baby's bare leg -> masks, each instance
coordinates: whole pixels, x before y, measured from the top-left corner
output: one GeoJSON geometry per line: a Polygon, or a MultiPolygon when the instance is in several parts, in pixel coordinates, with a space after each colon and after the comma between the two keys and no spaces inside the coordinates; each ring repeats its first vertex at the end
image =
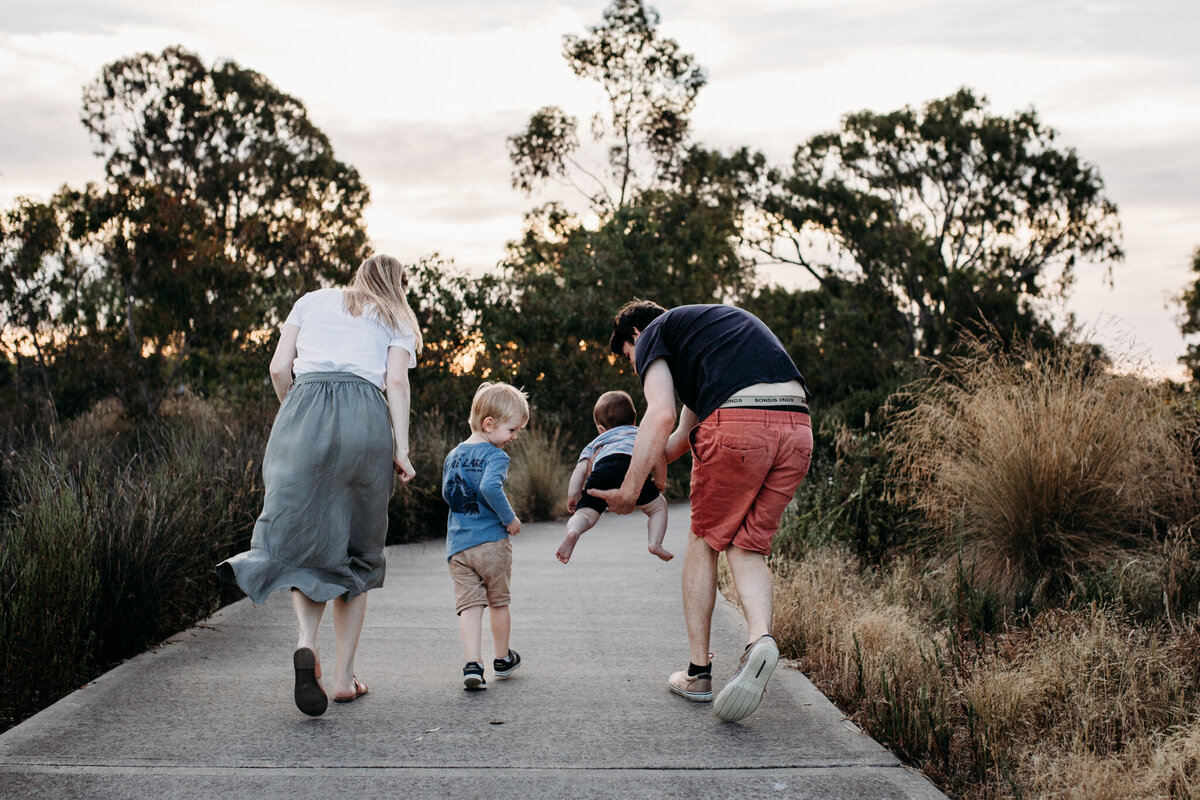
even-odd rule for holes
{"type": "Polygon", "coordinates": [[[656,499],[639,508],[647,515],[648,537],[648,551],[664,561],[670,561],[674,556],[662,546],[664,541],[668,523],[667,504],[665,498],[660,494],[656,499]]]}
{"type": "Polygon", "coordinates": [[[574,548],[580,536],[595,525],[600,515],[594,508],[579,508],[568,522],[566,536],[556,552],[556,557],[564,564],[568,563],[574,548]]]}

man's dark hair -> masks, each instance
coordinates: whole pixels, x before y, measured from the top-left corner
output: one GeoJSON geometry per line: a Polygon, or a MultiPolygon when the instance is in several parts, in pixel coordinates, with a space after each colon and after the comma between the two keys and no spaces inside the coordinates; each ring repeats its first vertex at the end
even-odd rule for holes
{"type": "Polygon", "coordinates": [[[596,403],[593,414],[595,423],[609,429],[624,425],[632,425],[636,423],[637,415],[634,403],[630,395],[623,391],[611,391],[603,393],[596,403]]]}
{"type": "Polygon", "coordinates": [[[610,349],[613,354],[623,356],[624,344],[633,342],[634,329],[644,331],[647,325],[662,314],[666,313],[666,309],[653,301],[635,300],[627,303],[618,311],[614,319],[612,336],[610,340],[610,349]]]}

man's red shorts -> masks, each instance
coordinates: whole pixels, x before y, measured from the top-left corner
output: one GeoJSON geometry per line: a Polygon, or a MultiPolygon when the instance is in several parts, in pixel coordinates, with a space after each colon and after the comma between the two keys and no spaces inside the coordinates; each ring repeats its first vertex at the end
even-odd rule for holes
{"type": "Polygon", "coordinates": [[[693,534],[704,539],[714,550],[723,551],[731,544],[745,550],[768,554],[782,514],[809,469],[813,447],[810,415],[791,411],[755,409],[717,409],[693,429],[690,436],[693,465],[691,480],[691,529],[693,534]]]}

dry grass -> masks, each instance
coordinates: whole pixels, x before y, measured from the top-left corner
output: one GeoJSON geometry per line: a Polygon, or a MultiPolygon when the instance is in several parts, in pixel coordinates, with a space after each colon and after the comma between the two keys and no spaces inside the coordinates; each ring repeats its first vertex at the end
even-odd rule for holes
{"type": "Polygon", "coordinates": [[[566,515],[566,493],[571,467],[566,457],[561,432],[557,429],[550,431],[535,426],[522,433],[514,445],[507,489],[509,498],[519,518],[525,521],[558,519],[566,515]]]}
{"type": "Polygon", "coordinates": [[[1200,572],[1194,535],[1198,506],[1196,410],[1167,386],[1109,370],[1083,347],[1043,353],[994,354],[980,348],[973,357],[953,363],[901,398],[888,443],[897,498],[918,510],[927,532],[907,554],[871,569],[846,547],[811,548],[778,570],[776,628],[781,642],[819,687],[850,712],[858,724],[957,798],[1200,798],[1200,572]]]}
{"type": "Polygon", "coordinates": [[[462,440],[466,426],[461,422],[449,420],[437,409],[415,413],[410,425],[411,455],[416,475],[407,485],[396,480],[389,502],[389,529],[387,541],[388,545],[425,540],[444,536],[447,508],[441,494],[442,473],[445,456],[462,440]]]}
{"type": "Polygon", "coordinates": [[[1186,522],[1197,514],[1197,479],[1190,444],[1165,388],[1132,375],[1112,374],[1079,347],[999,356],[980,350],[975,356],[954,363],[906,398],[911,407],[894,426],[893,476],[943,545],[961,541],[981,585],[1006,597],[1054,598],[1066,589],[1071,575],[1104,568],[1119,554],[1143,546],[1171,523],[1186,522]]]}
{"type": "MultiPolygon", "coordinates": [[[[926,531],[910,540],[918,545],[873,568],[843,545],[794,548],[777,570],[776,629],[780,642],[817,684],[875,738],[924,771],[952,796],[982,800],[1037,797],[1103,799],[1200,798],[1200,565],[1196,556],[1198,430],[1195,399],[1132,374],[1115,374],[1083,347],[1002,355],[978,349],[973,357],[954,362],[901,398],[887,444],[891,459],[891,492],[918,511],[926,531]]],[[[812,535],[783,531],[806,542],[857,541],[853,535],[812,535]]],[[[799,514],[788,525],[812,524],[799,514]]]]}
{"type": "Polygon", "coordinates": [[[844,547],[812,550],[803,561],[778,568],[776,633],[786,653],[797,658],[803,671],[869,733],[930,776],[953,797],[987,800],[1022,797],[1089,798],[1189,798],[1200,794],[1200,636],[1195,617],[1180,620],[1178,636],[1129,623],[1125,618],[1099,607],[1042,613],[1025,627],[1008,629],[978,644],[959,623],[942,624],[930,609],[956,593],[955,576],[942,569],[922,570],[909,560],[880,573],[865,571],[844,547]]]}

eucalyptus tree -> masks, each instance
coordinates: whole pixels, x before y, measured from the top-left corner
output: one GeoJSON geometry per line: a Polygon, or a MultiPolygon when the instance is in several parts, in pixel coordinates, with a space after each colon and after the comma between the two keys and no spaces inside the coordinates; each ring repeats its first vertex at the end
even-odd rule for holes
{"type": "Polygon", "coordinates": [[[48,350],[53,334],[54,305],[60,295],[68,292],[66,271],[56,268],[53,260],[61,248],[62,230],[54,208],[50,205],[19,197],[13,208],[0,215],[0,329],[4,330],[0,342],[0,351],[15,368],[14,374],[19,393],[25,376],[35,371],[47,393],[50,388],[47,368],[48,350]]]}
{"type": "Polygon", "coordinates": [[[1105,195],[1099,172],[1072,149],[1058,146],[1056,132],[1041,123],[1033,109],[1006,117],[989,113],[986,101],[965,88],[948,97],[886,113],[864,111],[845,115],[840,130],[818,134],[797,147],[790,168],[769,171],[756,200],[760,224],[748,228],[747,240],[768,260],[795,265],[825,291],[838,297],[848,284],[870,286],[870,297],[886,300],[903,315],[904,327],[889,334],[900,336],[908,353],[935,357],[951,347],[964,326],[983,321],[1003,333],[1029,334],[1045,325],[1046,315],[1038,301],[1066,294],[1080,262],[1106,265],[1123,257],[1116,207],[1105,195]]]}
{"type": "Polygon", "coordinates": [[[591,169],[582,157],[578,120],[557,107],[547,105],[534,114],[525,130],[509,138],[510,154],[514,165],[513,186],[530,193],[549,179],[561,179],[576,188],[596,211],[612,212],[634,198],[639,191],[659,187],[673,178],[686,152],[690,118],[697,94],[708,79],[692,55],[682,52],[677,42],[658,33],[659,13],[639,0],[615,0],[604,10],[602,24],[589,28],[587,36],[565,35],[561,53],[575,76],[600,84],[606,107],[591,118],[590,138],[605,150],[605,166],[591,169]]]}
{"type": "MultiPolygon", "coordinates": [[[[742,295],[752,279],[753,264],[739,249],[743,173],[755,171],[754,157],[743,151],[726,157],[690,142],[690,116],[707,76],[692,56],[658,31],[659,14],[638,0],[615,0],[604,10],[602,22],[581,35],[564,36],[562,55],[574,74],[599,86],[604,101],[583,134],[579,121],[558,107],[545,107],[533,114],[526,129],[509,138],[514,187],[530,195],[550,189],[567,189],[528,214],[522,236],[510,244],[497,274],[480,281],[482,351],[479,366],[532,388],[544,416],[565,415],[576,422],[600,391],[617,384],[636,390],[633,375],[615,378],[607,348],[612,315],[618,306],[634,296],[654,299],[665,305],[733,299],[742,295]]],[[[578,436],[587,435],[587,415],[583,415],[578,436]]]]}
{"type": "Polygon", "coordinates": [[[180,47],[169,47],[160,54],[144,53],[109,64],[84,90],[82,119],[105,163],[105,182],[86,191],[92,205],[91,232],[112,287],[106,318],[127,333],[130,354],[138,365],[142,404],[152,412],[169,380],[190,353],[217,367],[253,342],[256,332],[279,321],[291,299],[325,282],[346,280],[365,254],[366,242],[361,213],[369,195],[356,170],[337,159],[328,139],[309,118],[302,102],[278,89],[265,76],[226,60],[208,68],[198,56],[180,47]]]}
{"type": "Polygon", "coordinates": [[[86,409],[111,386],[111,361],[106,357],[113,341],[103,333],[105,319],[101,310],[108,296],[108,285],[97,272],[89,245],[88,228],[97,208],[81,192],[64,187],[47,202],[22,196],[0,214],[0,351],[0,391],[8,418],[15,424],[51,433],[56,420],[86,409]]]}

